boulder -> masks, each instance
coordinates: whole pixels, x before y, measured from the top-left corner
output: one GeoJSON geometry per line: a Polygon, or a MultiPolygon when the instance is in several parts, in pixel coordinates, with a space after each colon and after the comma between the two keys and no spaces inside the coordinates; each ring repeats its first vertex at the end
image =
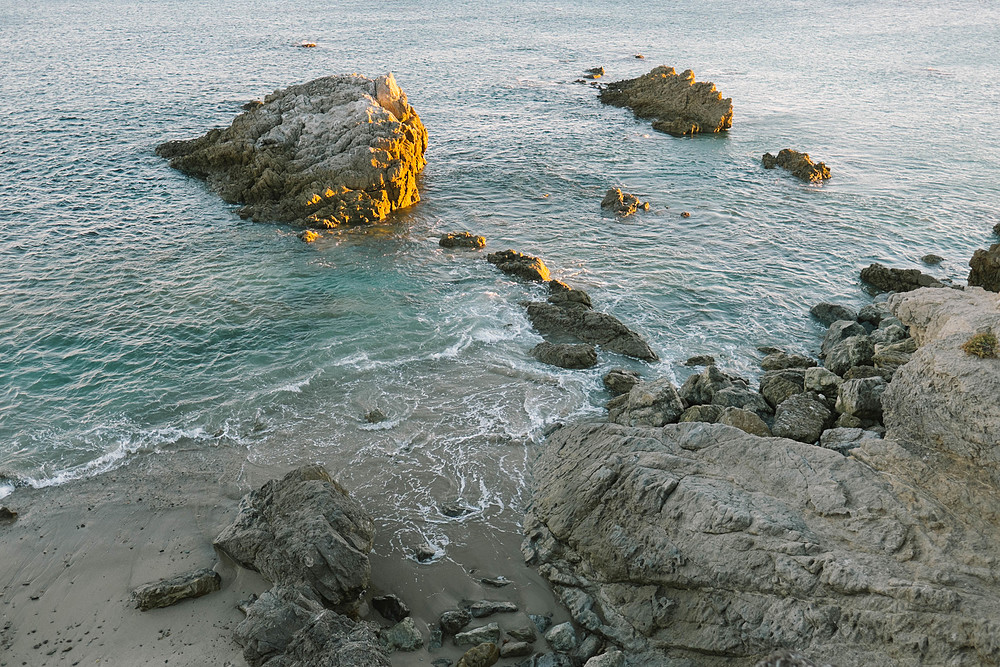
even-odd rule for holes
{"type": "Polygon", "coordinates": [[[707,366],[714,365],[716,362],[715,358],[711,355],[696,355],[688,358],[684,363],[685,366],[707,366]]]}
{"type": "Polygon", "coordinates": [[[472,618],[471,612],[465,609],[458,609],[456,610],[449,610],[442,613],[439,619],[439,624],[444,634],[455,635],[471,622],[472,618]]]}
{"type": "Polygon", "coordinates": [[[399,622],[410,615],[410,610],[406,604],[397,596],[393,594],[377,596],[372,598],[371,603],[372,607],[382,616],[386,619],[393,622],[399,622]]]}
{"type": "Polygon", "coordinates": [[[944,258],[938,255],[934,254],[926,254],[920,258],[921,262],[933,266],[938,265],[945,260],[944,258]]]}
{"type": "Polygon", "coordinates": [[[578,642],[575,630],[570,622],[555,625],[545,633],[545,639],[554,650],[559,652],[566,653],[576,648],[578,642]]]}
{"type": "Polygon", "coordinates": [[[605,387],[612,396],[618,396],[626,393],[641,381],[639,373],[635,371],[624,369],[612,369],[602,377],[602,381],[605,387]]]}
{"type": "Polygon", "coordinates": [[[882,396],[888,384],[882,377],[871,377],[867,378],[847,380],[840,386],[835,409],[840,413],[849,414],[863,420],[867,419],[880,421],[882,417],[882,396]]]}
{"type": "Polygon", "coordinates": [[[908,338],[909,334],[902,325],[894,323],[889,323],[881,325],[870,334],[870,339],[873,345],[898,343],[908,338]]]}
{"type": "Polygon", "coordinates": [[[196,598],[221,589],[221,578],[219,574],[210,569],[201,569],[196,571],[176,576],[137,588],[132,594],[137,608],[143,611],[170,606],[186,599],[196,598]]]}
{"type": "Polygon", "coordinates": [[[810,314],[824,325],[828,327],[836,321],[853,321],[858,319],[858,313],[850,308],[840,305],[827,302],[821,302],[810,308],[810,314]]]}
{"type": "Polygon", "coordinates": [[[1000,244],[994,244],[987,250],[977,249],[969,262],[971,269],[968,279],[968,286],[978,286],[992,292],[1000,292],[1000,244]]]}
{"type": "Polygon", "coordinates": [[[483,236],[475,235],[466,231],[461,232],[450,232],[442,236],[439,241],[440,246],[446,248],[467,248],[477,250],[481,249],[485,247],[486,241],[483,236]]]}
{"type": "Polygon", "coordinates": [[[691,422],[695,421],[711,423],[717,423],[722,417],[725,410],[730,409],[717,405],[692,405],[683,412],[677,422],[691,422]]]}
{"type": "Polygon", "coordinates": [[[911,354],[916,351],[916,345],[912,338],[907,338],[906,340],[892,344],[874,345],[873,363],[876,368],[882,371],[893,373],[901,366],[909,361],[911,354]]]}
{"type": "Polygon", "coordinates": [[[778,405],[775,414],[775,418],[770,431],[776,436],[811,444],[818,441],[822,433],[833,420],[833,413],[820,401],[812,395],[805,393],[799,393],[791,396],[778,405]]]}
{"type": "MultiPolygon", "coordinates": [[[[724,409],[717,422],[723,424],[737,428],[747,433],[763,437],[768,437],[772,435],[771,430],[758,414],[745,409],[730,407],[724,409]]],[[[702,408],[717,407],[719,406],[697,406],[702,408]]]]}
{"type": "Polygon", "coordinates": [[[677,390],[667,377],[653,381],[641,383],[632,388],[629,393],[618,397],[608,403],[609,421],[629,426],[641,425],[654,427],[676,422],[685,409],[677,390]]]}
{"type": "Polygon", "coordinates": [[[660,66],[637,78],[611,83],[602,89],[599,96],[603,103],[615,106],[631,108],[637,118],[653,119],[653,128],[675,136],[681,136],[704,132],[710,133],[728,130],[732,124],[733,111],[731,98],[724,99],[711,82],[696,82],[692,70],[687,70],[678,75],[672,67],[660,66]]]}
{"type": "Polygon", "coordinates": [[[387,420],[388,418],[382,410],[376,408],[367,412],[364,416],[367,423],[374,424],[380,423],[387,420]]]}
{"type": "Polygon", "coordinates": [[[542,363],[568,369],[583,369],[592,367],[597,364],[597,352],[593,345],[587,343],[581,344],[555,344],[547,342],[542,342],[534,347],[529,354],[542,363]]]}
{"type": "Polygon", "coordinates": [[[832,323],[827,332],[821,345],[820,357],[826,357],[834,346],[851,337],[858,336],[864,336],[868,333],[863,326],[852,320],[843,320],[832,323]]]}
{"type": "Polygon", "coordinates": [[[840,385],[843,381],[842,378],[826,368],[818,367],[806,369],[804,376],[804,391],[811,391],[832,397],[836,396],[840,385]]]}
{"type": "Polygon", "coordinates": [[[480,600],[472,603],[469,607],[469,611],[474,618],[481,618],[500,613],[514,613],[518,611],[516,604],[510,601],[492,600],[480,600]]]}
{"type": "Polygon", "coordinates": [[[650,206],[649,202],[643,202],[633,195],[629,193],[625,193],[616,187],[608,190],[604,198],[601,203],[601,207],[612,212],[619,217],[625,217],[634,213],[639,210],[649,210],[650,206]]]}
{"type": "Polygon", "coordinates": [[[811,358],[796,354],[792,354],[781,351],[777,351],[766,356],[761,362],[761,368],[766,371],[782,370],[792,368],[807,368],[816,366],[817,362],[811,358]]]}
{"type": "Polygon", "coordinates": [[[851,367],[870,365],[874,354],[874,347],[868,335],[856,335],[848,338],[834,345],[828,352],[824,361],[825,368],[838,375],[844,375],[851,367]]]}
{"type": "Polygon", "coordinates": [[[487,625],[464,632],[454,634],[454,644],[458,646],[466,645],[475,646],[484,643],[500,644],[501,632],[498,623],[491,623],[487,625]]]}
{"type": "Polygon", "coordinates": [[[291,586],[307,586],[325,604],[335,609],[352,613],[370,580],[369,554],[373,547],[374,523],[365,510],[320,465],[310,465],[291,471],[280,480],[272,480],[242,498],[236,520],[214,540],[214,546],[243,567],[257,571],[272,583],[291,586]]]}
{"type": "Polygon", "coordinates": [[[799,179],[810,183],[821,182],[832,177],[824,162],[814,163],[807,153],[802,153],[787,148],[779,151],[777,156],[765,152],[761,162],[765,169],[772,169],[777,166],[786,170],[799,179]]]}
{"type": "Polygon", "coordinates": [[[804,385],[805,369],[786,369],[775,371],[768,371],[762,376],[759,385],[760,393],[771,407],[775,408],[791,396],[805,391],[804,385]]]}
{"type": "Polygon", "coordinates": [[[874,303],[866,305],[860,309],[857,318],[857,322],[869,323],[877,327],[885,316],[892,316],[886,303],[874,303]]]}
{"type": "Polygon", "coordinates": [[[701,372],[688,377],[682,385],[679,392],[686,403],[691,406],[697,405],[710,404],[717,391],[733,386],[733,381],[714,365],[709,365],[701,372]]]}
{"type": "Polygon", "coordinates": [[[749,389],[740,383],[714,393],[712,404],[719,406],[745,409],[755,413],[762,418],[768,418],[773,411],[763,396],[757,392],[749,389]]]}
{"type": "Polygon", "coordinates": [[[843,375],[843,380],[851,380],[869,378],[884,378],[887,382],[891,380],[893,375],[890,371],[870,365],[860,365],[858,366],[853,366],[846,371],[843,375]]]}
{"type": "Polygon", "coordinates": [[[557,280],[548,280],[548,284],[550,291],[550,295],[547,300],[550,303],[561,306],[581,306],[587,308],[592,308],[592,301],[587,292],[577,289],[571,287],[565,283],[557,280]]]}
{"type": "Polygon", "coordinates": [[[397,650],[407,652],[415,651],[422,647],[424,643],[422,635],[417,627],[413,618],[408,616],[392,627],[382,631],[381,635],[383,640],[388,646],[390,650],[397,650]]]}
{"type": "Polygon", "coordinates": [[[228,203],[243,204],[240,216],[259,221],[275,221],[320,228],[380,222],[393,211],[418,202],[417,175],[424,167],[428,133],[390,72],[373,80],[356,74],[324,77],[269,94],[262,103],[239,115],[227,129],[214,129],[198,139],[166,142],[157,147],[157,154],[170,160],[170,165],[186,174],[202,179],[228,203]]]}
{"type": "Polygon", "coordinates": [[[537,638],[537,633],[536,628],[532,625],[527,625],[516,628],[508,629],[507,633],[511,638],[518,642],[531,643],[535,642],[537,638]]]}
{"type": "Polygon", "coordinates": [[[531,655],[534,651],[534,648],[532,644],[525,642],[505,642],[500,649],[500,655],[502,658],[515,657],[523,657],[531,655]]]}
{"type": "Polygon", "coordinates": [[[529,302],[527,306],[527,315],[535,329],[545,337],[567,337],[600,346],[605,350],[646,361],[656,361],[658,357],[640,335],[629,328],[614,316],[596,311],[582,303],[574,302],[553,303],[549,302],[529,302]]]}
{"type": "Polygon", "coordinates": [[[931,276],[922,273],[916,269],[904,269],[890,268],[878,263],[874,263],[861,271],[861,280],[867,283],[877,290],[887,292],[905,292],[925,287],[944,287],[944,284],[931,276]]]}
{"type": "Polygon", "coordinates": [[[500,652],[496,643],[490,642],[486,642],[473,647],[465,652],[460,658],[456,667],[490,667],[500,660],[500,652]]]}
{"type": "Polygon", "coordinates": [[[508,250],[490,253],[486,257],[487,261],[496,266],[504,273],[518,277],[525,280],[539,282],[547,282],[550,278],[549,270],[540,258],[528,255],[509,249],[508,250]]]}

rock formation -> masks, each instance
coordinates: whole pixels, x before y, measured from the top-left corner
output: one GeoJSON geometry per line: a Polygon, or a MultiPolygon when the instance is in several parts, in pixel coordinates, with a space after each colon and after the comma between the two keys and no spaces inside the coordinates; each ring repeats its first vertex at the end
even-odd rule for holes
{"type": "Polygon", "coordinates": [[[446,248],[468,248],[476,250],[482,249],[485,245],[486,241],[483,236],[475,235],[469,232],[451,232],[442,236],[439,241],[440,246],[446,248]]]}
{"type": "Polygon", "coordinates": [[[637,210],[649,210],[650,204],[647,202],[642,202],[636,197],[617,188],[612,188],[607,191],[606,195],[601,203],[601,207],[612,212],[619,217],[625,217],[635,213],[637,210]]]}
{"type": "Polygon", "coordinates": [[[496,266],[503,272],[529,281],[546,282],[550,280],[550,274],[548,269],[540,258],[528,255],[510,249],[503,251],[487,254],[487,261],[496,266]]]}
{"type": "MultiPolygon", "coordinates": [[[[850,454],[782,438],[760,438],[723,425],[692,422],[655,427],[603,423],[569,425],[553,433],[533,470],[533,493],[525,520],[524,554],[548,579],[579,625],[632,655],[633,664],[669,664],[672,658],[700,665],[807,664],[912,666],[926,664],[979,665],[1000,663],[1000,564],[995,553],[1000,542],[1000,401],[1000,360],[969,356],[959,348],[974,332],[1000,332],[1000,297],[972,287],[966,291],[925,289],[892,296],[888,304],[919,346],[886,387],[883,379],[841,382],[838,396],[862,412],[881,406],[888,431],[885,440],[846,428],[823,432],[829,447],[850,439],[850,454]],[[769,654],[780,649],[794,650],[796,662],[769,654]],[[881,401],[869,402],[881,390],[881,401]]],[[[837,386],[823,368],[805,369],[807,386],[837,386]]]]}
{"type": "Polygon", "coordinates": [[[916,269],[900,269],[887,267],[878,263],[873,263],[861,271],[860,279],[880,291],[887,292],[904,292],[917,289],[921,287],[945,287],[941,282],[929,275],[923,273],[916,269]]]}
{"type": "Polygon", "coordinates": [[[163,580],[137,588],[133,593],[136,607],[142,611],[170,606],[186,599],[196,598],[221,589],[221,578],[219,574],[209,569],[203,569],[163,580]]]}
{"type": "Polygon", "coordinates": [[[242,204],[241,216],[260,221],[284,222],[318,228],[330,228],[350,224],[371,224],[383,220],[389,213],[419,201],[416,178],[423,166],[428,133],[391,73],[373,80],[357,75],[330,76],[276,91],[237,117],[229,128],[213,130],[194,140],[165,142],[156,151],[178,170],[204,180],[229,203],[242,204]]]}
{"type": "Polygon", "coordinates": [[[728,98],[724,99],[711,82],[695,82],[695,76],[691,70],[686,70],[678,75],[672,67],[660,66],[637,78],[611,83],[600,91],[600,101],[614,106],[631,108],[636,117],[653,119],[653,128],[675,136],[717,132],[728,130],[732,124],[733,113],[732,100],[728,98]]]}
{"type": "Polygon", "coordinates": [[[781,149],[776,157],[769,153],[765,153],[762,159],[762,163],[765,169],[772,169],[776,167],[781,167],[799,179],[808,182],[820,182],[831,177],[829,170],[823,162],[814,163],[808,154],[795,151],[791,149],[781,149]]]}
{"type": "Polygon", "coordinates": [[[531,355],[543,363],[569,369],[582,369],[594,367],[597,362],[597,352],[592,344],[555,344],[543,341],[531,350],[531,355]]]}
{"type": "Polygon", "coordinates": [[[968,279],[969,286],[978,286],[993,292],[1000,292],[1000,244],[994,244],[987,250],[977,249],[969,262],[971,269],[968,279]]]}

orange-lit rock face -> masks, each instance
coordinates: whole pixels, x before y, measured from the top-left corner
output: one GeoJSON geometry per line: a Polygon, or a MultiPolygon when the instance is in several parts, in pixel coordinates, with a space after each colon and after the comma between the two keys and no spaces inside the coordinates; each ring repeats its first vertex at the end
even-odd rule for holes
{"type": "Polygon", "coordinates": [[[229,128],[213,130],[196,140],[166,142],[157,148],[157,154],[170,159],[170,165],[185,173],[203,179],[228,202],[243,204],[241,215],[259,221],[284,222],[319,228],[378,223],[393,211],[420,201],[416,179],[425,162],[427,131],[391,73],[373,80],[357,75],[326,77],[280,90],[238,116],[229,128]]]}
{"type": "Polygon", "coordinates": [[[672,67],[660,66],[637,78],[609,84],[600,94],[601,101],[610,105],[631,108],[637,117],[654,119],[653,128],[676,136],[727,131],[732,125],[733,109],[731,97],[724,99],[711,82],[696,82],[694,74],[689,69],[678,75],[672,67]]]}

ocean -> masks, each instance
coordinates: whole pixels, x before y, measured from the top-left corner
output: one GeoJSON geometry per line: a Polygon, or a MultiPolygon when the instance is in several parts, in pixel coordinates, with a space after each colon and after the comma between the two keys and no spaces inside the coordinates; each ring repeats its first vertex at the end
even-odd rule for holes
{"type": "Polygon", "coordinates": [[[300,463],[320,461],[364,502],[376,503],[398,546],[424,541],[446,548],[463,522],[516,532],[531,462],[550,424],[603,416],[602,374],[617,366],[683,381],[691,354],[713,354],[724,370],[757,378],[761,344],[807,353],[817,350],[822,327],[807,314],[814,302],[867,303],[857,272],[873,260],[963,282],[972,251],[996,241],[990,229],[1000,220],[999,138],[993,127],[1000,96],[1000,7],[986,1],[706,2],[381,2],[1,0],[0,25],[0,495],[17,494],[17,486],[64,484],[126,464],[132,457],[231,447],[245,452],[247,465],[279,474],[300,463]],[[372,77],[391,70],[430,132],[420,203],[375,228],[342,230],[307,246],[286,226],[247,222],[201,183],[170,169],[154,146],[228,124],[246,101],[319,76],[356,72],[372,77]],[[439,235],[459,229],[485,235],[489,250],[515,249],[542,257],[557,278],[590,292],[596,306],[639,330],[663,359],[649,365],[602,352],[597,368],[572,372],[542,365],[527,354],[539,341],[519,302],[544,297],[543,289],[507,278],[473,252],[448,252],[437,245],[439,235]],[[662,64],[693,71],[734,101],[734,123],[729,133],[680,139],[656,132],[627,110],[600,105],[595,87],[577,81],[589,67],[606,67],[605,82],[634,77],[662,64]],[[834,178],[817,187],[760,167],[760,156],[789,146],[829,165],[834,178]],[[600,211],[600,200],[609,187],[621,187],[652,203],[651,210],[620,221],[600,211]],[[439,505],[458,499],[470,509],[459,520],[442,516],[439,505]],[[924,267],[918,259],[929,252],[945,257],[940,267],[924,267]],[[363,415],[376,407],[390,419],[369,425],[363,415]]]}

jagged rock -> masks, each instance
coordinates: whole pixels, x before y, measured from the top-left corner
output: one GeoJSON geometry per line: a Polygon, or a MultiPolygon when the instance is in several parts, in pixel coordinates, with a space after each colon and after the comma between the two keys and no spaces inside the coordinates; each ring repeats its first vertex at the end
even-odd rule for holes
{"type": "Polygon", "coordinates": [[[492,642],[486,642],[474,647],[461,656],[456,667],[490,667],[496,663],[501,657],[500,652],[496,644],[492,642]]]}
{"type": "Polygon", "coordinates": [[[624,369],[612,369],[602,377],[602,381],[606,389],[614,396],[618,396],[627,393],[633,387],[640,383],[640,376],[638,372],[624,369]]]}
{"type": "Polygon", "coordinates": [[[480,578],[480,582],[485,585],[496,588],[503,588],[514,582],[501,575],[497,577],[492,577],[480,578]]]}
{"type": "Polygon", "coordinates": [[[682,385],[679,391],[680,395],[688,405],[697,405],[710,404],[716,392],[729,387],[733,386],[733,382],[721,371],[715,365],[709,365],[702,372],[690,376],[682,385]]]}
{"type": "Polygon", "coordinates": [[[507,633],[510,637],[516,641],[521,642],[532,643],[536,641],[537,637],[537,633],[535,627],[528,625],[508,630],[507,633]]]}
{"type": "Polygon", "coordinates": [[[388,419],[384,412],[377,408],[371,410],[365,414],[365,420],[369,423],[374,424],[383,422],[388,419]]]}
{"type": "Polygon", "coordinates": [[[221,578],[219,574],[210,569],[201,569],[196,571],[176,576],[137,588],[132,594],[137,608],[143,611],[170,606],[186,599],[196,598],[221,589],[221,578]]]}
{"type": "Polygon", "coordinates": [[[398,650],[406,652],[410,652],[415,651],[424,645],[423,638],[412,617],[407,616],[401,621],[392,627],[382,632],[382,638],[391,650],[398,650]]]}
{"type": "Polygon", "coordinates": [[[707,366],[714,365],[716,361],[712,355],[697,355],[688,358],[684,363],[685,366],[707,366]]]}
{"type": "Polygon", "coordinates": [[[869,336],[865,335],[856,335],[848,338],[834,345],[828,352],[824,361],[824,367],[836,374],[843,375],[853,367],[870,365],[874,354],[874,347],[869,336]]]}
{"type": "Polygon", "coordinates": [[[447,248],[468,248],[478,250],[485,247],[486,241],[483,236],[475,235],[466,231],[461,232],[450,232],[442,236],[439,241],[439,246],[447,248]]]}
{"type": "MultiPolygon", "coordinates": [[[[772,432],[758,414],[741,408],[727,407],[723,411],[717,422],[723,424],[737,428],[747,433],[763,437],[768,437],[772,435],[772,432]]],[[[717,406],[698,406],[701,407],[719,407],[717,406]]]]}
{"type": "Polygon", "coordinates": [[[514,613],[518,611],[517,605],[509,601],[489,600],[481,600],[473,603],[469,606],[469,611],[474,618],[481,618],[500,613],[514,613]]]}
{"type": "Polygon", "coordinates": [[[712,404],[724,407],[740,408],[752,411],[762,418],[769,417],[773,411],[764,397],[757,392],[751,390],[741,384],[734,384],[733,386],[722,389],[715,393],[712,400],[712,404]]]}
{"type": "Polygon", "coordinates": [[[373,545],[374,524],[371,518],[327,472],[321,465],[310,465],[291,471],[280,480],[272,480],[242,498],[237,519],[214,540],[214,546],[242,566],[257,571],[274,584],[309,586],[326,605],[352,613],[359,598],[370,582],[370,565],[368,557],[373,545]]]}
{"type": "Polygon", "coordinates": [[[605,350],[647,361],[655,361],[658,357],[641,337],[612,315],[595,311],[582,303],[572,302],[561,303],[541,302],[529,302],[527,306],[527,314],[533,326],[544,336],[569,337],[600,346],[605,350]]]}
{"type": "Polygon", "coordinates": [[[431,662],[433,667],[452,667],[453,661],[447,658],[438,658],[431,662]]]}
{"type": "Polygon", "coordinates": [[[662,426],[676,421],[684,411],[684,405],[673,384],[666,377],[655,381],[641,383],[632,388],[629,393],[618,397],[608,403],[609,421],[629,426],[662,426]]]}
{"type": "Polygon", "coordinates": [[[880,326],[870,334],[870,339],[873,345],[882,345],[898,343],[907,339],[909,335],[905,328],[899,324],[891,323],[889,324],[880,326]]]}
{"type": "Polygon", "coordinates": [[[851,337],[858,336],[866,336],[867,332],[864,327],[852,320],[840,320],[831,324],[825,336],[821,346],[820,357],[826,357],[834,346],[851,337]]]}
{"type": "Polygon", "coordinates": [[[399,622],[410,615],[410,610],[406,604],[397,596],[393,594],[388,595],[372,597],[371,606],[381,615],[386,619],[393,622],[399,622]]]}
{"type": "Polygon", "coordinates": [[[553,304],[563,306],[582,306],[588,308],[592,308],[592,302],[587,292],[577,289],[571,287],[565,283],[557,280],[549,280],[547,284],[550,290],[550,295],[547,300],[553,304]]]}
{"type": "Polygon", "coordinates": [[[723,98],[711,82],[695,82],[695,77],[691,70],[686,70],[678,75],[673,67],[659,66],[639,78],[610,83],[600,93],[600,101],[615,106],[631,108],[637,118],[654,118],[653,128],[676,136],[688,135],[703,132],[717,132],[728,130],[732,124],[732,100],[723,98]]]}
{"type": "Polygon", "coordinates": [[[795,368],[776,371],[768,371],[761,378],[759,386],[760,393],[771,407],[775,408],[791,396],[805,391],[804,385],[805,369],[795,368]]]}
{"type": "Polygon", "coordinates": [[[887,386],[887,382],[881,376],[861,379],[847,380],[840,386],[836,406],[838,412],[852,415],[861,419],[882,420],[882,396],[887,386]]]}
{"type": "Polygon", "coordinates": [[[299,233],[298,236],[299,239],[306,243],[311,243],[317,241],[321,237],[319,233],[311,229],[306,229],[299,233]]]}
{"type": "Polygon", "coordinates": [[[531,655],[534,651],[532,644],[525,642],[506,642],[500,649],[500,655],[502,658],[515,657],[522,657],[531,655]]]}
{"type": "Polygon", "coordinates": [[[934,254],[926,254],[920,258],[921,262],[930,265],[937,265],[944,261],[944,258],[938,255],[934,254]]]}
{"type": "Polygon", "coordinates": [[[454,642],[456,646],[460,646],[464,645],[475,646],[484,643],[500,644],[501,632],[498,623],[490,623],[490,624],[470,630],[466,632],[458,633],[454,634],[454,642]]]}
{"type": "Polygon", "coordinates": [[[297,667],[307,665],[329,665],[333,667],[390,667],[390,661],[374,625],[355,621],[328,609],[299,589],[283,586],[277,586],[264,593],[247,610],[247,617],[236,627],[234,634],[237,642],[244,647],[244,658],[251,667],[297,667]]]}
{"type": "Polygon", "coordinates": [[[878,263],[874,263],[861,271],[860,279],[880,291],[891,292],[904,292],[914,290],[923,287],[944,287],[944,284],[931,276],[922,273],[916,269],[902,269],[890,268],[878,263]]]}
{"type": "Polygon", "coordinates": [[[779,151],[777,157],[765,152],[761,162],[765,169],[772,169],[776,167],[781,167],[799,179],[808,182],[820,182],[831,177],[830,171],[823,162],[814,163],[807,153],[801,153],[787,148],[779,151]]]}
{"type": "Polygon", "coordinates": [[[897,343],[885,345],[880,345],[876,344],[874,348],[873,364],[877,369],[894,373],[899,367],[908,362],[912,353],[916,351],[916,345],[912,338],[907,338],[906,340],[897,343]]]}
{"type": "Polygon", "coordinates": [[[545,639],[555,651],[565,653],[574,649],[577,645],[577,639],[575,630],[570,622],[555,625],[545,633],[545,639]]]}
{"type": "Polygon", "coordinates": [[[503,272],[529,281],[546,282],[550,280],[550,274],[548,269],[540,258],[528,255],[510,249],[487,254],[487,261],[495,265],[503,272]]]}
{"type": "Polygon", "coordinates": [[[596,634],[586,634],[575,649],[571,652],[571,656],[578,659],[580,663],[585,661],[599,653],[604,643],[602,638],[596,634]]]}
{"type": "Polygon", "coordinates": [[[421,544],[414,548],[413,554],[418,562],[423,563],[431,562],[438,554],[438,549],[434,546],[430,544],[421,544]]]}
{"type": "Polygon", "coordinates": [[[586,70],[587,78],[596,79],[601,77],[605,74],[605,70],[603,66],[597,67],[586,70]]]}
{"type": "Polygon", "coordinates": [[[597,352],[593,345],[588,343],[580,344],[555,344],[543,341],[531,350],[530,354],[539,361],[546,364],[568,369],[583,369],[592,367],[597,364],[597,352]]]}
{"type": "Polygon", "coordinates": [[[887,382],[892,380],[892,373],[886,370],[870,365],[861,365],[857,366],[853,366],[843,374],[843,380],[852,380],[870,378],[884,378],[887,382]]]}
{"type": "Polygon", "coordinates": [[[649,210],[650,206],[649,202],[643,202],[633,195],[629,193],[625,193],[616,187],[608,190],[604,198],[601,203],[601,207],[612,212],[619,217],[625,217],[635,213],[638,210],[649,210]]]}
{"type": "Polygon", "coordinates": [[[433,652],[439,649],[443,646],[443,633],[440,627],[429,628],[429,636],[427,644],[427,647],[429,651],[433,652]]]}
{"type": "Polygon", "coordinates": [[[977,249],[969,262],[971,269],[968,279],[968,286],[978,286],[992,292],[1000,292],[1000,244],[992,244],[989,250],[977,249]]]}
{"type": "Polygon", "coordinates": [[[804,376],[804,390],[816,392],[828,396],[836,396],[840,385],[843,381],[842,378],[826,368],[818,367],[806,369],[804,376]]]}
{"type": "Polygon", "coordinates": [[[711,423],[717,423],[721,419],[724,412],[727,408],[717,405],[693,405],[684,411],[678,419],[678,422],[690,422],[697,421],[711,423]]]}
{"type": "Polygon", "coordinates": [[[383,220],[389,213],[419,201],[416,176],[423,167],[428,133],[390,72],[373,80],[357,75],[328,76],[268,94],[261,105],[238,115],[229,128],[212,130],[199,139],[166,142],[157,147],[157,154],[170,160],[171,167],[203,180],[227,202],[243,204],[240,215],[259,221],[273,221],[327,228],[347,224],[370,224],[383,220]]]}
{"type": "Polygon", "coordinates": [[[863,429],[866,423],[859,418],[849,414],[844,413],[839,415],[834,425],[835,428],[863,429]]]}
{"type": "Polygon", "coordinates": [[[766,371],[771,371],[788,369],[793,368],[807,368],[816,366],[817,362],[810,358],[800,355],[787,353],[782,351],[778,351],[767,355],[761,362],[761,368],[766,371]]]}
{"type": "Polygon", "coordinates": [[[809,313],[824,325],[828,327],[837,321],[855,321],[858,317],[858,313],[850,308],[840,305],[827,302],[821,302],[811,307],[809,313]]]}
{"type": "Polygon", "coordinates": [[[439,619],[439,624],[444,633],[451,635],[457,634],[472,621],[472,615],[467,609],[458,609],[456,610],[449,610],[442,613],[439,619]]]}
{"type": "Polygon", "coordinates": [[[833,414],[825,405],[810,394],[800,393],[791,396],[778,405],[775,414],[775,419],[770,431],[776,436],[811,444],[817,442],[825,429],[833,420],[833,414]]]}
{"type": "Polygon", "coordinates": [[[529,619],[538,631],[538,632],[543,633],[552,625],[551,615],[546,615],[528,614],[529,619]]]}
{"type": "Polygon", "coordinates": [[[858,314],[857,321],[864,323],[865,322],[872,324],[877,327],[883,318],[892,315],[886,303],[871,303],[861,308],[858,314]]]}

